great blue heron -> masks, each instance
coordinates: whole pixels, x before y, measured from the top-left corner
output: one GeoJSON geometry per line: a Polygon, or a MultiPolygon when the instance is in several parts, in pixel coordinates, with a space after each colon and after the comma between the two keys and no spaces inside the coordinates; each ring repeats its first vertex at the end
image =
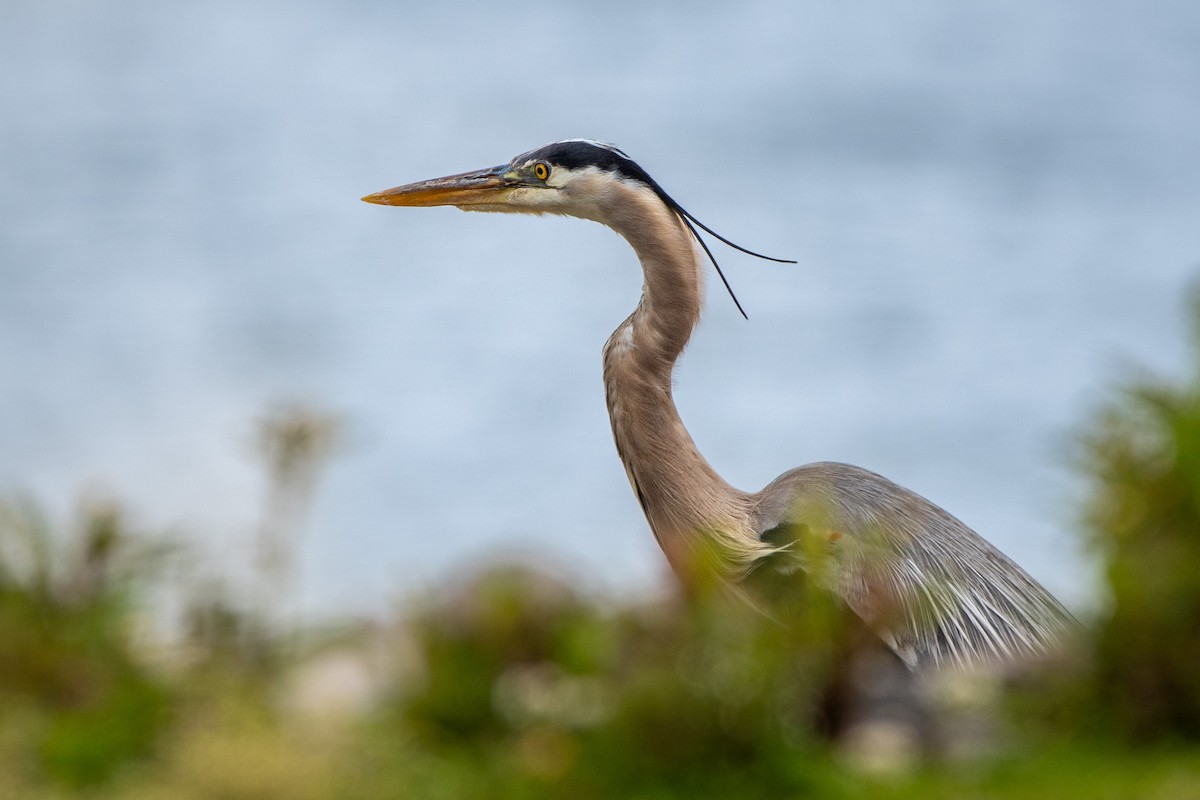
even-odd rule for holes
{"type": "Polygon", "coordinates": [[[1072,625],[1071,617],[1045,589],[988,542],[939,507],[871,471],[840,463],[816,463],[788,471],[757,493],[747,493],[730,486],[701,455],[680,418],[672,397],[672,370],[700,317],[703,263],[697,243],[716,265],[696,226],[740,250],[692,217],[626,154],[611,145],[572,138],[524,153],[497,167],[405,185],[364,197],[367,202],[395,206],[456,206],[463,210],[567,215],[601,222],[625,238],[636,252],[645,276],[640,304],[609,338],[603,351],[606,398],[617,451],[653,533],[675,571],[686,577],[694,573],[699,554],[719,553],[717,572],[732,583],[763,567],[785,573],[808,566],[815,551],[827,554],[831,565],[823,581],[910,666],[957,665],[1038,655],[1050,650],[1072,625]]]}

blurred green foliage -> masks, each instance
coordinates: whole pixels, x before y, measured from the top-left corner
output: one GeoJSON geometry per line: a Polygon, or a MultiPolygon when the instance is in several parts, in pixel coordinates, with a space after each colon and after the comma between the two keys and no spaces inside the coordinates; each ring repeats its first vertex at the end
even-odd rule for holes
{"type": "Polygon", "coordinates": [[[152,577],[162,553],[147,549],[127,533],[117,510],[107,505],[84,509],[69,540],[58,542],[44,518],[28,502],[0,505],[0,683],[0,725],[24,724],[25,737],[18,747],[25,761],[39,764],[47,776],[72,786],[89,786],[103,781],[128,760],[146,754],[169,717],[169,689],[142,661],[134,640],[138,619],[134,600],[138,582],[152,577]]]}
{"type": "MultiPolygon", "coordinates": [[[[1145,379],[1122,392],[1086,424],[1080,462],[1092,485],[1082,514],[1084,534],[1104,563],[1110,604],[1073,655],[1012,681],[943,687],[959,707],[933,699],[941,732],[921,742],[916,759],[862,759],[887,748],[880,738],[853,747],[825,735],[863,642],[862,631],[830,599],[799,579],[751,575],[751,592],[787,614],[786,626],[717,590],[649,599],[596,599],[557,576],[527,567],[499,564],[409,604],[388,623],[298,628],[227,590],[187,594],[166,567],[183,556],[136,533],[113,505],[91,505],[65,526],[52,524],[29,502],[0,503],[0,797],[207,800],[437,798],[820,798],[1200,798],[1200,347],[1194,376],[1176,384],[1145,379]],[[164,620],[154,602],[173,589],[179,618],[164,620]]],[[[297,547],[299,499],[266,504],[290,510],[287,524],[267,518],[272,543],[297,547]]]]}
{"type": "Polygon", "coordinates": [[[1169,737],[1200,742],[1200,302],[1196,303],[1194,373],[1178,385],[1148,377],[1122,392],[1117,401],[1100,413],[1086,436],[1082,464],[1094,483],[1083,526],[1104,564],[1112,602],[1111,613],[1101,622],[1096,635],[1095,704],[1109,710],[1108,722],[1118,735],[1141,742],[1169,737]]]}
{"type": "Polygon", "coordinates": [[[813,631],[805,626],[784,627],[721,594],[611,608],[588,602],[552,577],[526,569],[508,568],[485,573],[458,594],[429,607],[412,621],[417,646],[428,662],[425,674],[403,687],[388,704],[399,729],[408,730],[423,748],[442,755],[482,780],[489,796],[565,796],[580,798],[627,796],[636,790],[646,797],[770,797],[809,786],[818,772],[803,766],[818,746],[811,730],[828,674],[827,642],[804,641],[813,631]]]}

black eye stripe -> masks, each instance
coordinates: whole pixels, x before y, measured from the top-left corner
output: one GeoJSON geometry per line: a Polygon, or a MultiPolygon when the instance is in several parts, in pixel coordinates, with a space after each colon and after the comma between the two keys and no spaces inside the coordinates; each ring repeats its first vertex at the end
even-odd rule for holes
{"type": "Polygon", "coordinates": [[[633,179],[651,185],[649,177],[642,168],[621,151],[611,147],[587,141],[577,140],[568,140],[561,142],[556,142],[528,153],[523,157],[532,157],[550,165],[559,166],[566,169],[579,169],[591,166],[607,172],[614,172],[625,178],[633,179]]]}
{"type": "Polygon", "coordinates": [[[691,215],[650,177],[643,168],[631,159],[622,151],[612,146],[589,140],[565,140],[547,145],[516,157],[514,163],[526,164],[535,161],[535,176],[539,166],[544,166],[549,174],[550,164],[570,171],[591,168],[616,175],[623,179],[639,182],[655,193],[665,205],[678,214],[711,261],[738,308],[746,316],[707,244],[697,231],[697,227],[734,249],[762,259],[784,263],[795,263],[794,261],[770,257],[747,249],[718,234],[691,215]]]}

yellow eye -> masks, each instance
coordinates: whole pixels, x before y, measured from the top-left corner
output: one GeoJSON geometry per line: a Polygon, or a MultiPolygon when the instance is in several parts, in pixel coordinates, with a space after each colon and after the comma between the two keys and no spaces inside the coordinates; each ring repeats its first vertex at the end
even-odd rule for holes
{"type": "Polygon", "coordinates": [[[543,181],[547,180],[550,174],[550,169],[549,165],[543,162],[537,162],[533,168],[533,173],[537,179],[543,181]]]}

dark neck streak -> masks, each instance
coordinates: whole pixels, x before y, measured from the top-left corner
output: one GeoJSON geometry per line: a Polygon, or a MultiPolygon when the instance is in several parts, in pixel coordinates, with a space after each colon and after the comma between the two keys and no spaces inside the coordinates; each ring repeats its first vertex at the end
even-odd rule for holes
{"type": "Polygon", "coordinates": [[[691,235],[677,215],[648,191],[630,190],[606,221],[634,247],[644,270],[644,293],[636,310],[616,329],[603,350],[606,397],[617,449],[656,538],[678,573],[695,568],[695,556],[703,545],[717,545],[719,559],[734,570],[758,544],[750,526],[749,497],[726,483],[702,456],[680,418],[672,397],[672,370],[699,319],[703,295],[701,266],[691,235]]]}

